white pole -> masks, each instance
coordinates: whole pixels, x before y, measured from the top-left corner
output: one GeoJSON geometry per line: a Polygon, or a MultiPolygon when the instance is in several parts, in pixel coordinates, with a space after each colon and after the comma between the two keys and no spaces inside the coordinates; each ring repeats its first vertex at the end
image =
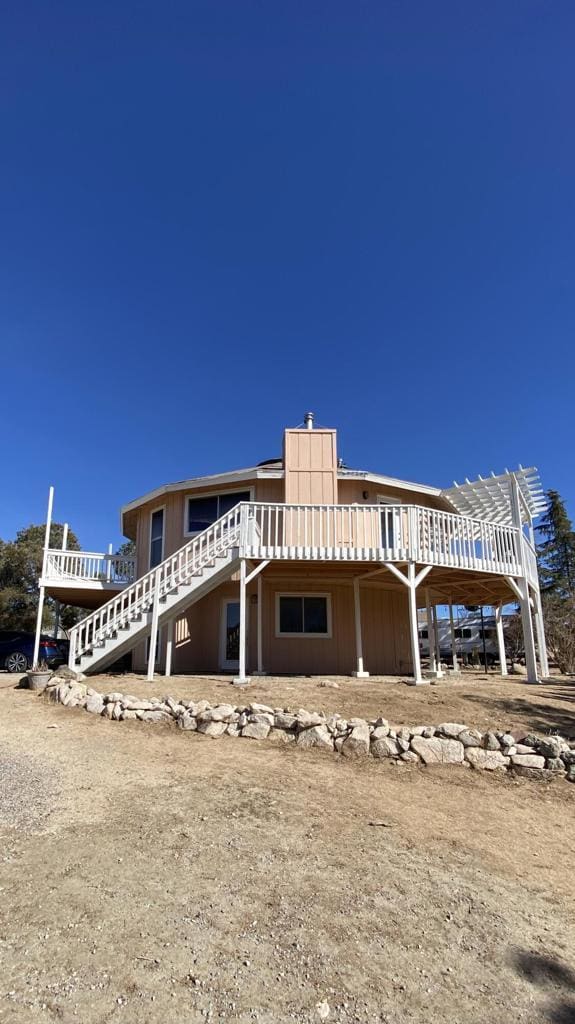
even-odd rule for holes
{"type": "Polygon", "coordinates": [[[170,678],[172,667],[173,644],[174,634],[174,627],[175,623],[174,618],[171,618],[167,624],[166,658],[165,667],[165,676],[170,678]]]}
{"type": "Polygon", "coordinates": [[[440,639],[438,621],[437,606],[433,605],[432,609],[434,634],[436,665],[436,674],[437,678],[443,678],[444,674],[441,668],[440,639]]]}
{"type": "Polygon", "coordinates": [[[452,655],[452,666],[455,673],[459,672],[459,668],[457,656],[455,632],[453,610],[453,605],[450,600],[449,607],[450,631],[452,655]]]}
{"type": "Polygon", "coordinates": [[[156,658],[159,611],[159,582],[158,573],[156,573],[154,584],[154,592],[152,617],[147,675],[147,681],[153,681],[154,677],[155,662],[156,658]]]}
{"type": "Polygon", "coordinates": [[[257,671],[258,675],[264,675],[263,662],[263,590],[262,577],[260,573],[257,578],[257,671]]]}
{"type": "MultiPolygon", "coordinates": [[[[33,668],[38,662],[41,630],[45,593],[44,585],[39,587],[39,595],[35,639],[33,657],[33,668]]],[[[49,549],[51,521],[53,505],[54,491],[54,487],[50,485],[49,492],[48,505],[46,523],[42,567],[42,578],[44,578],[47,548],[49,549]]]]}
{"type": "Polygon", "coordinates": [[[531,614],[528,585],[526,579],[518,579],[517,583],[521,593],[520,607],[521,611],[522,624],[527,675],[527,682],[532,683],[539,683],[537,668],[534,633],[531,614]]]}
{"type": "MultiPolygon", "coordinates": [[[[61,608],[60,600],[55,602],[55,614],[54,632],[53,634],[55,640],[58,636],[60,618],[61,608]]],[[[66,551],[67,547],[67,543],[69,526],[68,523],[64,523],[63,530],[62,545],[61,550],[66,551]]]]}
{"type": "Polygon", "coordinates": [[[433,620],[432,609],[429,588],[426,588],[426,611],[427,627],[429,654],[429,668],[431,672],[435,672],[437,667],[436,665],[433,620]]]}
{"type": "Polygon", "coordinates": [[[507,676],[508,673],[504,637],[502,606],[500,603],[495,609],[495,617],[496,629],[500,667],[500,672],[501,676],[507,676]]]}
{"type": "Polygon", "coordinates": [[[241,685],[247,683],[246,670],[246,560],[241,558],[240,567],[240,603],[239,644],[239,672],[234,682],[241,685]]]}
{"type": "Polygon", "coordinates": [[[363,648],[362,641],[361,604],[359,577],[354,577],[353,581],[354,597],[354,609],[355,629],[357,670],[352,673],[355,678],[368,678],[370,673],[364,670],[363,648]]]}
{"type": "Polygon", "coordinates": [[[106,576],[108,583],[111,579],[111,561],[113,553],[113,546],[111,542],[108,547],[107,571],[106,576]]]}
{"type": "Polygon", "coordinates": [[[549,669],[547,649],[543,616],[540,592],[538,590],[534,596],[535,616],[535,622],[540,669],[542,677],[545,678],[549,676],[549,669]]]}
{"type": "Polygon", "coordinates": [[[408,565],[408,590],[410,634],[413,674],[413,678],[412,685],[420,685],[428,682],[422,678],[419,645],[416,590],[415,577],[415,563],[411,562],[408,565]]]}

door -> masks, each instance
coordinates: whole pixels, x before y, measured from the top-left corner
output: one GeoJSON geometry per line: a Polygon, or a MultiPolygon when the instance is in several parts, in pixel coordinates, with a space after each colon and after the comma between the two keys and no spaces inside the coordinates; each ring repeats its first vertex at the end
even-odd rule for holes
{"type": "Polygon", "coordinates": [[[381,528],[382,548],[389,550],[393,550],[398,549],[401,545],[401,538],[402,534],[401,527],[400,510],[397,506],[401,503],[396,499],[380,495],[378,495],[378,502],[381,507],[380,517],[381,523],[381,528]]]}
{"type": "Polygon", "coordinates": [[[237,670],[239,666],[239,639],[240,605],[238,600],[228,599],[223,601],[222,614],[220,648],[220,669],[225,670],[237,670]]]}

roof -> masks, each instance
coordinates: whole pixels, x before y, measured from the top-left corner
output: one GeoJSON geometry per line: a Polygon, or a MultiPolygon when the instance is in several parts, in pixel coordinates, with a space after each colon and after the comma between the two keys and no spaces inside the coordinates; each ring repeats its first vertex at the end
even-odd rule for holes
{"type": "Polygon", "coordinates": [[[466,480],[464,484],[454,483],[454,487],[442,490],[442,495],[448,500],[459,514],[481,519],[485,519],[503,525],[513,525],[512,498],[512,483],[514,478],[518,483],[522,516],[527,521],[535,519],[546,508],[546,499],[542,489],[538,472],[535,467],[527,469],[520,467],[518,471],[504,473],[497,476],[493,473],[486,480],[480,476],[476,481],[466,480]]]}

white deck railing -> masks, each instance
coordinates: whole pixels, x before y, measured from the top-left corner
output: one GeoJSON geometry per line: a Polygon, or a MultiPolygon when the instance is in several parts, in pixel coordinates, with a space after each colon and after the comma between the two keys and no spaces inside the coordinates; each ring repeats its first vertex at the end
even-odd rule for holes
{"type": "Polygon", "coordinates": [[[46,553],[43,570],[43,580],[46,584],[91,583],[126,585],[134,581],[136,573],[136,560],[134,556],[112,555],[107,553],[49,549],[46,553]]]}
{"type": "Polygon", "coordinates": [[[193,576],[201,575],[204,568],[216,558],[240,542],[240,528],[243,506],[237,505],[213,524],[182,547],[83,620],[70,631],[70,664],[104,638],[126,625],[163,596],[179,586],[189,582],[193,576]]]}

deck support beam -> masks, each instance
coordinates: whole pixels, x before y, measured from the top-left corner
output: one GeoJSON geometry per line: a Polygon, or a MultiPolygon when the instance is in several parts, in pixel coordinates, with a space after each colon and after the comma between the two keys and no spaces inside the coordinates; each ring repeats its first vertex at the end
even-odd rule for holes
{"type": "Polygon", "coordinates": [[[547,649],[542,607],[540,591],[538,589],[534,595],[534,613],[540,671],[543,678],[549,677],[549,669],[547,649]]]}
{"type": "Polygon", "coordinates": [[[501,603],[495,607],[495,619],[499,659],[500,665],[500,674],[504,677],[508,675],[507,662],[506,657],[503,624],[502,605],[501,603]]]}
{"type": "Polygon", "coordinates": [[[168,620],[167,627],[166,652],[165,669],[165,676],[170,678],[172,670],[173,646],[175,621],[173,617],[168,620]]]}
{"type": "Polygon", "coordinates": [[[432,611],[434,631],[435,652],[436,668],[436,678],[443,678],[445,674],[441,667],[441,660],[440,639],[438,619],[437,609],[437,605],[432,605],[432,611]]]}
{"type": "Polygon", "coordinates": [[[234,685],[245,685],[250,681],[246,674],[246,637],[247,633],[246,614],[246,558],[240,559],[240,592],[239,596],[240,612],[239,635],[239,659],[238,676],[233,679],[234,685]]]}
{"type": "Polygon", "coordinates": [[[351,674],[357,678],[368,678],[370,673],[364,670],[363,648],[362,637],[361,608],[360,584],[359,577],[354,577],[353,581],[354,597],[354,611],[355,631],[356,651],[357,669],[351,674]]]}
{"type": "Polygon", "coordinates": [[[148,658],[147,677],[147,681],[153,681],[155,668],[158,634],[159,608],[159,583],[158,576],[156,573],[156,578],[154,584],[154,596],[153,600],[151,629],[148,658]]]}
{"type": "Polygon", "coordinates": [[[528,584],[526,578],[505,577],[512,590],[518,599],[520,607],[527,674],[527,683],[539,683],[537,668],[535,642],[531,612],[531,605],[528,584]]]}
{"type": "Polygon", "coordinates": [[[450,599],[449,604],[450,640],[451,640],[452,664],[452,669],[454,673],[459,673],[459,665],[457,655],[456,641],[454,624],[453,605],[452,601],[450,599]]]}
{"type": "Polygon", "coordinates": [[[413,672],[413,678],[410,685],[422,685],[430,682],[422,677],[421,662],[419,648],[419,643],[416,590],[420,583],[424,580],[431,570],[432,566],[425,566],[417,575],[414,561],[407,563],[407,577],[392,563],[387,563],[386,568],[408,588],[410,636],[413,672]]]}
{"type": "MultiPolygon", "coordinates": [[[[33,657],[33,667],[37,666],[38,662],[43,613],[45,596],[45,588],[42,584],[39,589],[39,595],[33,657]]],[[[50,486],[49,490],[48,505],[45,532],[42,571],[42,579],[45,575],[46,561],[46,553],[49,547],[51,522],[53,505],[54,491],[54,487],[50,486]]]]}
{"type": "MultiPolygon", "coordinates": [[[[257,577],[257,669],[254,675],[263,676],[267,674],[264,669],[263,664],[263,580],[260,572],[257,577]]],[[[268,565],[267,561],[261,566],[268,565]]]]}

